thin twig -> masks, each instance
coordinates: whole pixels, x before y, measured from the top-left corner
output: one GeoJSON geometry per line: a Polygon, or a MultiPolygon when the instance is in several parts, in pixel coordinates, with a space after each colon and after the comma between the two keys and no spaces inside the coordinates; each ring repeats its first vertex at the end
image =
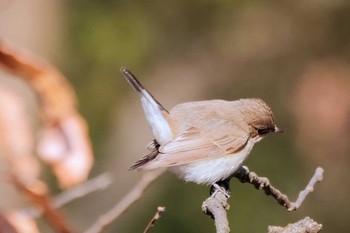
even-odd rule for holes
{"type": "Polygon", "coordinates": [[[157,211],[151,220],[148,224],[143,233],[148,233],[154,226],[156,222],[161,216],[162,213],[165,212],[165,207],[159,206],[157,207],[157,211]]]}
{"type": "MultiPolygon", "coordinates": [[[[63,192],[59,194],[55,197],[52,200],[52,204],[55,208],[59,208],[77,199],[85,196],[91,193],[96,191],[105,189],[112,183],[112,179],[109,173],[103,173],[89,180],[63,192]]],[[[29,207],[21,211],[26,213],[33,218],[37,218],[41,216],[42,215],[42,211],[36,208],[32,207],[29,207]]]]}
{"type": "Polygon", "coordinates": [[[106,213],[100,216],[94,224],[84,232],[87,233],[99,233],[103,231],[107,227],[123,213],[135,202],[141,197],[143,193],[146,189],[154,181],[165,171],[163,170],[155,170],[157,171],[149,172],[144,174],[139,182],[134,186],[132,190],[128,193],[114,206],[106,213]]]}
{"type": "Polygon", "coordinates": [[[323,175],[324,171],[321,167],[318,167],[315,172],[315,173],[304,190],[300,192],[297,199],[294,203],[294,208],[296,209],[292,209],[289,211],[298,209],[309,193],[313,192],[315,184],[319,182],[323,179],[323,175]]]}
{"type": "Polygon", "coordinates": [[[279,190],[272,186],[267,178],[258,176],[253,172],[249,172],[249,168],[243,166],[233,175],[243,183],[247,182],[254,185],[258,189],[263,189],[266,195],[270,195],[276,199],[280,205],[284,206],[289,211],[293,211],[297,210],[305,199],[307,195],[311,193],[314,189],[314,185],[319,182],[323,179],[323,174],[324,170],[322,168],[318,167],[310,181],[304,190],[300,192],[298,197],[295,202],[291,202],[286,195],[279,190]]]}
{"type": "Polygon", "coordinates": [[[110,174],[108,173],[103,173],[81,184],[62,193],[58,195],[54,198],[54,204],[56,208],[62,207],[63,206],[70,202],[76,200],[74,199],[80,198],[89,194],[96,191],[106,189],[112,183],[112,179],[110,174]]]}

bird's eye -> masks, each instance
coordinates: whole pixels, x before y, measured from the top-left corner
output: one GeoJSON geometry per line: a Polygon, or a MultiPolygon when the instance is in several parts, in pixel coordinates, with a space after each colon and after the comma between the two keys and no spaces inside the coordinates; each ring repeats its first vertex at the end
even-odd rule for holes
{"type": "Polygon", "coordinates": [[[270,129],[262,128],[263,129],[258,129],[257,131],[259,135],[263,135],[268,133],[272,131],[270,129]]]}

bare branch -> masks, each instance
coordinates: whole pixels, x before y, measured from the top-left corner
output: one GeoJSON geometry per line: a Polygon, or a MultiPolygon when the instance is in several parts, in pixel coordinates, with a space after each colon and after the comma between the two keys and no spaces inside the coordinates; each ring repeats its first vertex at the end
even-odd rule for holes
{"type": "Polygon", "coordinates": [[[323,179],[323,169],[319,167],[316,170],[313,176],[308,184],[304,190],[300,192],[299,196],[295,202],[291,202],[286,195],[271,185],[268,179],[264,177],[260,177],[253,172],[249,172],[247,167],[242,166],[233,176],[240,180],[243,184],[247,182],[254,185],[258,189],[263,189],[266,195],[270,195],[276,199],[280,205],[284,206],[289,211],[293,211],[297,210],[305,199],[307,195],[311,193],[314,189],[314,185],[319,182],[323,179]]]}
{"type": "Polygon", "coordinates": [[[321,231],[323,225],[319,224],[310,218],[309,217],[305,217],[305,218],[297,222],[292,224],[288,224],[287,226],[283,227],[269,226],[268,229],[268,233],[313,233],[317,233],[321,231]]]}
{"type": "Polygon", "coordinates": [[[156,222],[161,216],[162,213],[165,212],[165,207],[159,206],[157,207],[157,211],[151,220],[148,224],[143,233],[147,233],[150,232],[150,231],[154,226],[156,222]]]}
{"type": "MultiPolygon", "coordinates": [[[[276,199],[278,203],[287,208],[288,211],[292,211],[297,210],[305,199],[308,194],[312,192],[314,187],[316,183],[320,182],[323,178],[323,169],[319,167],[316,169],[315,173],[306,187],[303,191],[301,191],[296,201],[294,202],[290,202],[287,196],[282,193],[277,189],[272,186],[267,178],[258,176],[253,172],[249,172],[249,168],[242,166],[231,177],[235,177],[243,183],[247,182],[254,185],[258,189],[263,189],[267,195],[270,195],[276,199]]],[[[211,187],[211,196],[203,202],[202,207],[202,211],[206,214],[215,219],[216,233],[225,233],[230,232],[229,223],[228,223],[226,210],[230,209],[227,201],[229,197],[229,182],[231,178],[230,176],[228,179],[218,182],[211,187]]],[[[293,231],[281,231],[281,233],[288,233],[293,231]]],[[[280,233],[280,231],[276,231],[276,233],[280,233]]],[[[307,232],[305,231],[299,231],[302,232],[307,232]]]]}
{"type": "MultiPolygon", "coordinates": [[[[112,182],[112,179],[109,173],[103,173],[85,182],[80,184],[73,188],[67,190],[59,194],[55,197],[54,197],[52,201],[52,205],[56,208],[59,208],[77,199],[85,196],[93,192],[107,188],[112,182]]],[[[36,208],[30,207],[29,208],[23,209],[22,212],[26,213],[33,218],[37,218],[41,216],[42,215],[42,211],[36,208]]]]}
{"type": "Polygon", "coordinates": [[[100,216],[96,222],[88,229],[84,233],[97,233],[101,232],[120,216],[123,213],[135,202],[140,198],[145,190],[162,174],[163,174],[164,170],[156,170],[154,171],[145,173],[142,177],[140,181],[134,186],[132,190],[128,193],[114,206],[106,213],[100,216]]]}
{"type": "Polygon", "coordinates": [[[288,210],[290,211],[298,209],[309,193],[313,192],[315,184],[323,180],[323,176],[324,170],[320,167],[318,167],[315,172],[315,173],[304,190],[300,192],[297,199],[294,203],[294,209],[288,210]]]}
{"type": "Polygon", "coordinates": [[[229,224],[226,211],[229,209],[229,205],[227,202],[229,195],[227,195],[227,191],[222,189],[222,188],[217,186],[215,187],[214,185],[214,191],[211,196],[204,201],[202,205],[202,211],[206,214],[210,216],[215,220],[216,232],[219,233],[226,233],[230,232],[229,224]]]}
{"type": "Polygon", "coordinates": [[[81,184],[62,193],[58,195],[54,198],[53,202],[56,208],[59,208],[76,199],[80,198],[98,190],[102,190],[107,188],[112,182],[112,179],[109,173],[103,173],[81,184]]]}

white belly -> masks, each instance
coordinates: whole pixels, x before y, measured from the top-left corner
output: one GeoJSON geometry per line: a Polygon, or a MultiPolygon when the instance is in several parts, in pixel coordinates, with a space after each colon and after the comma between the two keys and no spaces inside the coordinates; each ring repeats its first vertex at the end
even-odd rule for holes
{"type": "Polygon", "coordinates": [[[169,170],[177,175],[181,178],[188,182],[194,182],[200,184],[212,184],[216,182],[227,178],[235,172],[242,164],[249,154],[254,144],[253,140],[249,140],[247,144],[244,149],[235,154],[225,155],[219,158],[210,160],[210,159],[192,163],[188,164],[171,167],[169,170]]]}

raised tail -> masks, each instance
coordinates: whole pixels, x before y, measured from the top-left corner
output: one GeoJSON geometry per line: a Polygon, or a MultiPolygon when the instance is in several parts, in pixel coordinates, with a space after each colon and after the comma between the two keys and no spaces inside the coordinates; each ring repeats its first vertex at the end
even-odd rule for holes
{"type": "Polygon", "coordinates": [[[158,105],[159,109],[168,113],[168,111],[153,97],[147,89],[143,87],[143,86],[138,80],[126,67],[122,67],[120,70],[124,77],[127,81],[138,94],[142,97],[149,98],[150,96],[150,100],[154,102],[158,105]]]}
{"type": "Polygon", "coordinates": [[[145,89],[142,85],[130,71],[125,67],[121,67],[120,71],[128,82],[133,88],[136,92],[141,93],[143,89],[144,91],[145,89]]]}
{"type": "Polygon", "coordinates": [[[120,70],[123,76],[138,94],[139,94],[142,106],[147,120],[151,127],[153,131],[154,136],[158,143],[162,144],[169,141],[172,137],[172,132],[168,121],[170,118],[168,111],[148,92],[131,72],[127,68],[123,67],[120,70]]]}

